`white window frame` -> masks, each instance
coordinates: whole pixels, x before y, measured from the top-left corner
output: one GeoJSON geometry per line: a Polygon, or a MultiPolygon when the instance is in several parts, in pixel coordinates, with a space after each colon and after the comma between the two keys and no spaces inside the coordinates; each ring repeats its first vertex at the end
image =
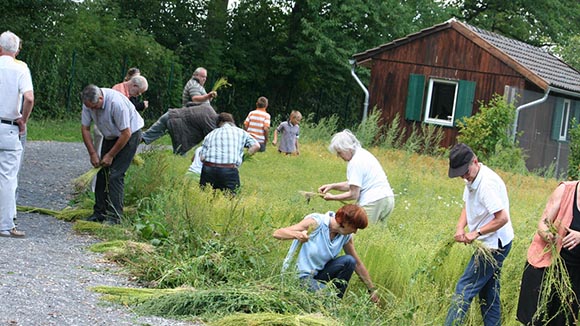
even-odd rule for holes
{"type": "Polygon", "coordinates": [[[429,81],[427,97],[425,105],[425,122],[445,126],[453,126],[453,123],[456,110],[459,85],[460,84],[456,81],[440,79],[432,78],[429,81]],[[437,83],[450,84],[455,86],[455,91],[454,95],[453,104],[452,115],[448,116],[448,120],[429,118],[430,114],[431,104],[433,93],[434,84],[437,83]]]}
{"type": "Polygon", "coordinates": [[[566,141],[568,136],[568,132],[570,120],[570,114],[571,100],[567,99],[564,99],[563,104],[562,117],[562,121],[561,119],[560,124],[559,141],[566,141]]]}

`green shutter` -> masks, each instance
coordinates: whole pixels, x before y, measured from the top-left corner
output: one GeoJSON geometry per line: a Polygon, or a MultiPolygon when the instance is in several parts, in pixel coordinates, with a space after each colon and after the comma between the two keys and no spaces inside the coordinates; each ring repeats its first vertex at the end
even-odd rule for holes
{"type": "Polygon", "coordinates": [[[556,97],[556,102],[554,110],[552,122],[551,137],[552,140],[557,141],[559,140],[560,131],[563,112],[563,104],[564,100],[562,98],[558,97],[557,99],[556,97]]]}
{"type": "Polygon", "coordinates": [[[454,118],[453,125],[456,126],[456,122],[462,118],[471,116],[473,111],[473,104],[476,86],[476,83],[472,81],[460,80],[459,82],[459,86],[454,118]]]}
{"type": "Polygon", "coordinates": [[[425,75],[410,74],[408,88],[407,100],[405,114],[405,119],[415,121],[422,121],[421,116],[423,104],[423,98],[425,86],[425,75]]]}

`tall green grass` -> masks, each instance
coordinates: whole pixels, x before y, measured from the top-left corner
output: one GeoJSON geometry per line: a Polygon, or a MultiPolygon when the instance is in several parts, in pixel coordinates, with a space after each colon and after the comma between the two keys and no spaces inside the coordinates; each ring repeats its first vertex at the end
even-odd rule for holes
{"type": "MultiPolygon", "coordinates": [[[[297,156],[280,155],[273,147],[246,160],[240,169],[242,186],[238,195],[231,198],[207,189],[201,190],[196,182],[185,174],[192,158],[174,155],[159,145],[140,154],[144,161],[143,165],[132,165],[126,178],[125,199],[126,215],[118,228],[81,221],[74,226],[78,232],[95,234],[108,242],[96,246],[94,250],[107,252],[107,257],[121,264],[141,283],[156,289],[188,289],[188,293],[161,292],[146,300],[137,299],[133,301],[142,313],[202,319],[219,325],[221,318],[238,313],[257,313],[256,318],[274,318],[277,314],[296,315],[296,320],[316,313],[345,325],[439,325],[443,323],[455,285],[475,247],[460,245],[451,241],[462,205],[463,180],[447,178],[447,159],[439,157],[442,151],[434,145],[440,135],[433,129],[413,130],[411,140],[406,143],[401,142],[398,121],[386,126],[382,137],[376,138],[376,117],[372,115],[365,125],[353,128],[366,144],[376,143],[379,147],[366,147],[379,159],[395,192],[395,209],[386,224],[375,224],[355,234],[355,246],[379,290],[381,301],[378,305],[372,304],[361,281],[354,275],[344,300],[338,301],[328,295],[313,295],[303,291],[289,276],[280,274],[281,265],[291,242],[275,240],[271,235],[275,229],[298,222],[307,214],[339,209],[341,202],[328,202],[316,196],[307,201],[301,191],[316,192],[319,185],[346,180],[346,163],[327,150],[328,142],[337,129],[337,117],[330,117],[315,125],[307,116],[301,126],[301,154],[297,156]],[[414,152],[428,153],[433,156],[419,155],[414,152]]],[[[507,184],[511,206],[511,217],[516,237],[502,271],[502,308],[504,325],[517,325],[515,313],[520,281],[527,249],[548,196],[557,184],[557,180],[498,171],[507,184]]],[[[29,125],[29,140],[54,140],[54,121],[29,125]]],[[[80,123],[73,121],[58,126],[64,136],[55,140],[80,139],[80,123]]],[[[477,300],[469,312],[467,325],[482,325],[477,300]]],[[[85,193],[77,201],[81,207],[91,208],[90,196],[85,193]]]]}
{"type": "MultiPolygon", "coordinates": [[[[126,206],[136,207],[136,213],[128,214],[123,223],[126,232],[119,233],[119,239],[152,243],[154,250],[143,253],[130,246],[125,255],[119,253],[118,244],[112,257],[121,263],[143,283],[156,288],[191,287],[203,292],[164,299],[167,303],[153,301],[141,307],[142,313],[175,314],[175,310],[164,310],[164,306],[189,305],[201,294],[219,304],[202,306],[211,310],[184,310],[184,315],[197,314],[207,321],[215,321],[225,314],[211,311],[212,305],[222,312],[243,312],[253,306],[251,312],[308,314],[311,307],[345,325],[438,325],[443,323],[456,282],[475,248],[451,242],[462,205],[463,180],[447,178],[447,159],[414,154],[403,150],[368,148],[382,164],[396,195],[395,210],[386,224],[371,225],[355,235],[355,246],[381,293],[381,303],[377,305],[370,303],[362,282],[354,275],[345,299],[338,301],[306,294],[286,277],[280,277],[280,267],[291,242],[276,241],[271,235],[275,229],[295,223],[311,212],[322,212],[338,209],[341,204],[315,197],[308,202],[299,191],[316,191],[321,184],[345,180],[346,163],[329,152],[325,142],[302,143],[300,156],[283,156],[271,148],[266,152],[257,154],[240,167],[242,187],[239,195],[231,199],[207,189],[203,191],[185,173],[191,159],[173,155],[168,151],[154,151],[143,153],[144,165],[130,167],[126,183],[126,206]],[[269,309],[284,300],[291,300],[294,310],[269,309]],[[285,295],[284,299],[277,295],[281,290],[285,295]],[[243,298],[245,308],[238,308],[243,298]],[[249,287],[255,292],[242,292],[249,287]]],[[[529,243],[546,200],[558,182],[550,179],[500,172],[507,185],[511,203],[511,216],[516,235],[511,252],[504,264],[502,272],[502,304],[504,325],[516,325],[515,312],[521,275],[529,243]]],[[[481,320],[476,300],[469,313],[468,325],[481,325],[481,320]]]]}

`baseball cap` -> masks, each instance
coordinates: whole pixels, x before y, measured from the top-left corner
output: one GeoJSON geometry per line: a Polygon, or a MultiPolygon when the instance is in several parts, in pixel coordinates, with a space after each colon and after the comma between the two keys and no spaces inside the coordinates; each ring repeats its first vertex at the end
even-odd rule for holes
{"type": "Polygon", "coordinates": [[[473,158],[475,155],[471,148],[465,144],[461,143],[457,143],[451,150],[449,156],[449,164],[448,177],[452,178],[464,175],[468,170],[473,158]]]}

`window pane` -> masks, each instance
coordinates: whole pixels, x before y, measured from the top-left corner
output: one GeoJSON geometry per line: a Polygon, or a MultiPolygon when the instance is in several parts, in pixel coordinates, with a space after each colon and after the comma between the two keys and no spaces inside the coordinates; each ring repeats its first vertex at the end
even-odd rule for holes
{"type": "Polygon", "coordinates": [[[560,139],[562,140],[566,140],[569,120],[569,116],[570,102],[569,100],[565,100],[563,104],[563,111],[561,124],[560,133],[560,139]]]}
{"type": "Polygon", "coordinates": [[[444,83],[438,82],[434,82],[430,105],[429,114],[429,119],[435,119],[451,121],[453,113],[455,96],[456,90],[456,84],[444,83]]]}

